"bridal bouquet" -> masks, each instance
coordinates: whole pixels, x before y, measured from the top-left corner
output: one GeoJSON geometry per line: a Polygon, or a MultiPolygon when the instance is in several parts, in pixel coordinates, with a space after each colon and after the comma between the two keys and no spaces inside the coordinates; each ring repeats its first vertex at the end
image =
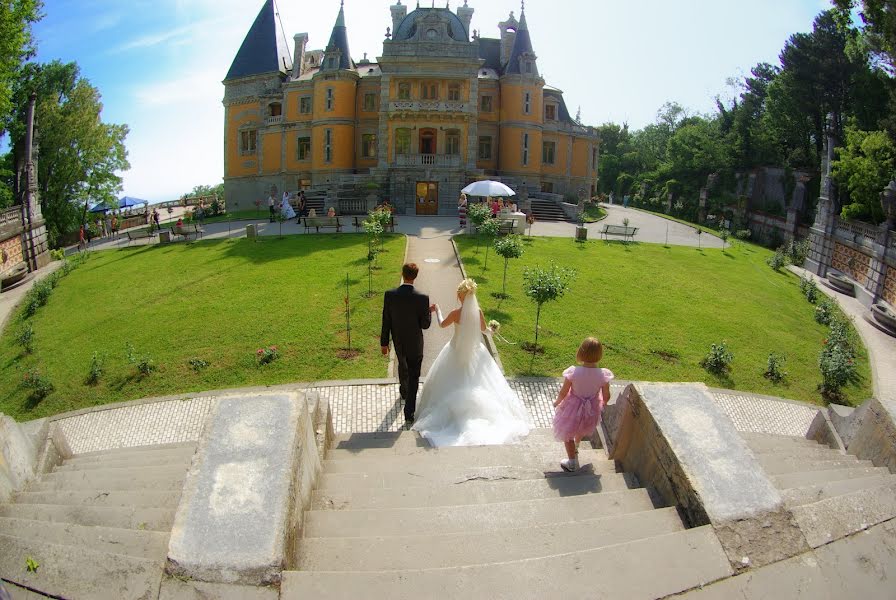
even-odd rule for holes
{"type": "Polygon", "coordinates": [[[507,344],[514,345],[514,343],[512,343],[507,340],[502,336],[497,333],[500,329],[501,325],[497,320],[490,320],[487,325],[488,331],[496,338],[507,344]]]}

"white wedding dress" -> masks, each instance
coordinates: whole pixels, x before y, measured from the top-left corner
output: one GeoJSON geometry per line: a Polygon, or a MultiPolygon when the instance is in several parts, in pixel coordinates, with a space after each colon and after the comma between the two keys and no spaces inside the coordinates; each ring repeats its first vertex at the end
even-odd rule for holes
{"type": "Polygon", "coordinates": [[[514,443],[529,433],[530,427],[527,412],[522,402],[510,387],[482,340],[480,325],[480,309],[474,292],[466,296],[452,339],[441,351],[428,373],[417,404],[416,419],[412,428],[436,446],[460,446],[514,443]]]}

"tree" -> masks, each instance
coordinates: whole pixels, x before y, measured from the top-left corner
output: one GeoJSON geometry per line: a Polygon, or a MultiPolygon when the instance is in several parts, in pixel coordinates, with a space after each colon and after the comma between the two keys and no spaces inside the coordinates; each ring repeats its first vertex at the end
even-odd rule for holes
{"type": "MultiPolygon", "coordinates": [[[[31,25],[42,18],[41,10],[42,6],[41,0],[8,0],[0,4],[0,114],[5,120],[13,108],[12,99],[14,82],[23,62],[32,56],[35,51],[32,38],[31,25]]],[[[0,125],[0,135],[6,133],[6,128],[0,125]]]]}
{"type": "MultiPolygon", "coordinates": [[[[472,202],[468,204],[467,211],[467,217],[474,226],[478,234],[479,229],[484,223],[490,219],[490,208],[484,203],[472,202]]],[[[480,237],[477,234],[477,240],[476,253],[478,254],[480,237]]]]}
{"type": "Polygon", "coordinates": [[[859,16],[864,25],[863,32],[872,50],[884,64],[890,74],[896,73],[896,6],[892,0],[832,0],[837,9],[842,23],[848,23],[851,19],[850,11],[854,8],[860,8],[859,16]]]}
{"type": "MultiPolygon", "coordinates": [[[[492,240],[497,236],[500,229],[500,225],[497,219],[488,218],[479,226],[478,231],[479,236],[484,236],[492,240]]],[[[486,251],[483,270],[487,271],[487,263],[491,242],[486,245],[486,251]]]]}
{"type": "Polygon", "coordinates": [[[876,224],[885,220],[879,200],[879,193],[889,182],[896,170],[896,146],[884,131],[864,131],[848,125],[846,131],[846,146],[839,149],[839,159],[832,163],[835,180],[847,190],[851,203],[843,206],[842,217],[850,219],[869,220],[876,224]]]}
{"type": "Polygon", "coordinates": [[[525,295],[535,302],[537,307],[535,327],[535,341],[532,347],[532,361],[538,350],[538,341],[541,306],[547,302],[554,301],[562,297],[568,289],[571,281],[575,278],[575,270],[558,267],[552,262],[548,269],[538,267],[525,269],[523,274],[525,295]]]}
{"type": "MultiPolygon", "coordinates": [[[[129,168],[124,141],[128,132],[127,125],[105,124],[101,119],[102,104],[99,91],[80,75],[76,64],[55,61],[48,64],[28,64],[22,71],[14,96],[18,117],[9,127],[13,157],[19,162],[24,159],[24,137],[23,116],[32,90],[38,94],[36,114],[39,155],[37,175],[43,216],[46,220],[50,244],[55,246],[62,236],[77,229],[79,223],[85,221],[89,201],[113,203],[121,187],[121,178],[116,174],[129,168]]],[[[19,199],[24,190],[17,184],[13,189],[19,199]]]]}
{"type": "Polygon", "coordinates": [[[509,235],[495,241],[495,247],[496,253],[503,257],[505,260],[501,297],[506,298],[506,278],[510,259],[515,258],[520,258],[523,253],[523,248],[521,240],[518,235],[509,235]]]}

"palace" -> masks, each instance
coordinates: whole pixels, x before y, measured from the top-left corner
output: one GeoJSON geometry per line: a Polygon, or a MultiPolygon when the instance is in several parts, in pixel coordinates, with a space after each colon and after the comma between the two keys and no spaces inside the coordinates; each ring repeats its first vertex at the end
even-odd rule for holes
{"type": "Polygon", "coordinates": [[[295,34],[292,56],[272,0],[266,0],[225,77],[224,186],[229,209],[250,209],[261,199],[303,189],[320,196],[343,213],[367,211],[360,190],[389,198],[400,212],[410,214],[455,214],[460,188],[477,179],[500,179],[526,198],[531,193],[594,195],[600,142],[595,128],[582,125],[571,117],[561,90],[547,85],[541,77],[523,7],[518,21],[513,14],[499,25],[500,39],[484,38],[470,28],[475,10],[466,3],[456,9],[419,7],[411,11],[400,1],[391,7],[391,26],[387,28],[381,56],[375,60],[351,58],[343,5],[324,50],[310,50],[308,33],[295,34]]]}

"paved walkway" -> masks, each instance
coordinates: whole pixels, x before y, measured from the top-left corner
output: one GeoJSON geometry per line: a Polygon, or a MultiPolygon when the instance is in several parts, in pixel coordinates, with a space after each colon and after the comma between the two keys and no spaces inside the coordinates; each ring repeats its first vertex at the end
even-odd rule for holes
{"type": "Polygon", "coordinates": [[[837,292],[828,286],[823,279],[818,277],[802,268],[790,265],[789,269],[798,275],[812,277],[816,282],[820,291],[836,301],[840,307],[852,320],[869,354],[869,361],[872,368],[873,388],[875,397],[882,400],[896,401],[896,338],[888,335],[868,322],[870,311],[857,299],[837,292]]]}
{"type": "Polygon", "coordinates": [[[36,283],[62,266],[62,261],[54,261],[35,272],[28,281],[10,290],[0,293],[0,332],[3,331],[18,304],[36,283]]]}

